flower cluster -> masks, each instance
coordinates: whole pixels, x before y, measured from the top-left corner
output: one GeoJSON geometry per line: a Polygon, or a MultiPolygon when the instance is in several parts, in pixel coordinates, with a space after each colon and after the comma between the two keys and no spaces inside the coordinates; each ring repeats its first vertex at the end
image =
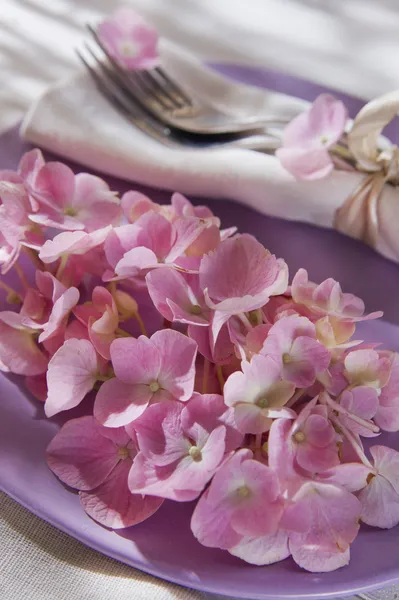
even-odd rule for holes
{"type": "Polygon", "coordinates": [[[0,312],[0,370],[24,376],[29,390],[43,402],[47,418],[82,404],[83,416],[68,419],[47,448],[47,462],[62,482],[78,490],[84,510],[99,523],[112,528],[129,527],[151,516],[167,498],[179,502],[198,500],[190,522],[194,536],[205,546],[221,548],[255,565],[266,565],[292,556],[298,565],[313,572],[331,571],[348,563],[350,546],[358,533],[361,522],[387,529],[399,523],[399,452],[367,439],[377,437],[381,431],[399,432],[399,355],[353,338],[358,321],[380,317],[381,313],[366,314],[362,300],[344,291],[333,278],[314,284],[302,268],[289,281],[288,266],[250,235],[220,229],[220,221],[206,206],[194,206],[180,194],[173,194],[170,205],[160,205],[132,190],[119,199],[103,180],[88,174],[76,175],[62,163],[45,162],[39,150],[24,155],[17,172],[0,172],[0,262],[3,275],[0,285],[11,308],[0,312]]]}

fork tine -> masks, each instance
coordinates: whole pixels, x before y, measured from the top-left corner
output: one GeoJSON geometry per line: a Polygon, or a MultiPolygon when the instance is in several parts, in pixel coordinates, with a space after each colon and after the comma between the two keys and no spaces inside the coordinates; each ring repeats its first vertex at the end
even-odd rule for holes
{"type": "Polygon", "coordinates": [[[166,73],[162,67],[156,67],[155,70],[156,72],[175,93],[183,100],[185,104],[191,107],[193,106],[193,101],[179,85],[166,73]]]}
{"type": "Polygon", "coordinates": [[[110,54],[102,42],[96,31],[91,25],[87,25],[88,30],[96,43],[101,49],[109,61],[115,69],[134,85],[137,85],[138,81],[145,87],[145,92],[147,96],[151,96],[152,100],[160,104],[164,110],[171,110],[184,107],[185,105],[192,106],[192,102],[164,72],[159,68],[154,69],[154,72],[158,73],[165,83],[166,87],[160,83],[159,78],[149,71],[142,71],[130,72],[122,67],[110,54]]]}
{"type": "Polygon", "coordinates": [[[99,46],[109,62],[125,81],[125,85],[132,84],[135,88],[140,85],[140,91],[143,92],[143,86],[146,97],[150,96],[152,100],[160,105],[162,109],[168,111],[180,107],[173,98],[171,98],[167,95],[163,94],[158,83],[152,78],[145,77],[146,71],[132,73],[121,66],[118,61],[113,58],[101,40],[96,31],[91,25],[86,25],[87,28],[95,42],[99,46]]]}
{"type": "Polygon", "coordinates": [[[77,55],[89,73],[100,92],[119,112],[138,128],[145,133],[167,146],[174,147],[181,146],[181,141],[178,145],[174,139],[170,130],[164,126],[149,120],[146,115],[142,114],[138,106],[124,95],[120,88],[111,80],[106,75],[100,76],[98,72],[91,66],[80,52],[76,50],[77,55]]]}

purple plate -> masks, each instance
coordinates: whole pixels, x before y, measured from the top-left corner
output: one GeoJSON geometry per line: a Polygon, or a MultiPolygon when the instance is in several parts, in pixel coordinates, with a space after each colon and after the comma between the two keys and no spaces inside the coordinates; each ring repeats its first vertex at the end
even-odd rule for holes
{"type": "MultiPolygon", "coordinates": [[[[362,526],[360,534],[352,547],[350,565],[332,573],[314,574],[304,572],[289,559],[275,565],[264,567],[250,566],[225,552],[203,547],[192,536],[189,525],[193,504],[165,502],[157,514],[144,523],[118,533],[109,531],[92,521],[81,509],[77,495],[64,487],[47,468],[44,457],[46,446],[57,430],[61,421],[45,419],[42,406],[25,392],[18,378],[0,376],[0,487],[8,494],[35,514],[89,546],[109,556],[154,575],[193,588],[242,598],[263,599],[324,598],[349,595],[399,581],[398,528],[384,531],[362,526]]],[[[381,341],[385,347],[399,351],[399,266],[384,259],[367,247],[335,232],[263,216],[248,208],[223,200],[208,202],[225,227],[238,224],[241,232],[250,232],[276,254],[285,258],[292,273],[301,266],[307,268],[311,278],[317,281],[331,276],[341,281],[344,290],[355,293],[364,299],[369,311],[380,309],[385,311],[384,320],[361,324],[359,329],[365,341],[381,341]]],[[[262,70],[219,65],[219,70],[244,81],[312,99],[322,88],[262,70]]],[[[0,137],[0,168],[15,167],[26,146],[19,140],[17,130],[13,130],[0,137]]],[[[159,201],[167,201],[170,194],[138,186],[140,190],[159,201]]],[[[378,440],[399,449],[399,435],[385,434],[378,440]]],[[[121,191],[136,186],[108,178],[112,187],[121,191]]],[[[353,115],[362,104],[358,99],[344,97],[353,115]]],[[[395,123],[390,132],[392,139],[398,138],[395,123]]],[[[0,296],[0,308],[4,308],[4,295],[0,296]]],[[[76,171],[83,168],[71,165],[76,171]]]]}

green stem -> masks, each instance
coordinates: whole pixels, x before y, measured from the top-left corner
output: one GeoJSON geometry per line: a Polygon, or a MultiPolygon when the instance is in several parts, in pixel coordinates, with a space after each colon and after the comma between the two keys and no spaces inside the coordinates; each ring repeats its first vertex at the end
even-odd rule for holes
{"type": "Polygon", "coordinates": [[[64,272],[69,256],[68,254],[63,254],[61,257],[60,261],[56,274],[56,278],[60,280],[64,272]]]}

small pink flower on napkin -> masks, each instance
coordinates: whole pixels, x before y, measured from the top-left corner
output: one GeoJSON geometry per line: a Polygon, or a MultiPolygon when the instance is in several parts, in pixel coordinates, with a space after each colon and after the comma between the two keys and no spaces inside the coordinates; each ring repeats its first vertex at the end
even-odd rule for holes
{"type": "Polygon", "coordinates": [[[112,17],[103,21],[98,27],[97,31],[100,38],[110,55],[125,67],[130,70],[143,70],[155,67],[159,64],[159,58],[157,50],[158,34],[156,30],[143,19],[143,18],[130,8],[121,8],[114,13],[112,17]]]}
{"type": "Polygon", "coordinates": [[[337,143],[343,133],[347,118],[347,110],[343,103],[329,94],[320,94],[310,108],[296,117],[284,130],[282,147],[276,151],[276,155],[285,169],[298,179],[311,180],[322,178],[328,175],[333,169],[333,162],[328,150],[337,143]]]}

